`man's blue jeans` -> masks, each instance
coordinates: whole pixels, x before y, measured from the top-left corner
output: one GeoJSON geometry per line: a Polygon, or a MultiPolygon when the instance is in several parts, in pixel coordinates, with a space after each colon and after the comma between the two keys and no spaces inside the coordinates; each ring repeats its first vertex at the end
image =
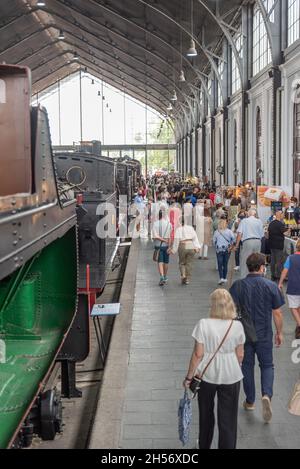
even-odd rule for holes
{"type": "Polygon", "coordinates": [[[245,343],[244,358],[242,365],[242,371],[244,376],[244,380],[243,382],[246,399],[249,404],[254,404],[256,395],[255,388],[255,377],[254,373],[255,363],[255,355],[257,356],[261,372],[261,388],[262,396],[266,395],[271,399],[273,395],[274,372],[273,355],[273,343],[272,338],[265,341],[259,341],[255,343],[245,343]]]}
{"type": "Polygon", "coordinates": [[[217,253],[218,270],[219,272],[220,279],[226,279],[227,277],[228,268],[228,264],[230,253],[227,251],[223,251],[225,252],[221,252],[217,253]]]}

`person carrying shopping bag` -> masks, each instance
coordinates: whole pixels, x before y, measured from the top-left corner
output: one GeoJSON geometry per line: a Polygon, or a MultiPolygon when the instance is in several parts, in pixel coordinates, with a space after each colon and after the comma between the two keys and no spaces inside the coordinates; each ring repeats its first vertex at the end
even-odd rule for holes
{"type": "Polygon", "coordinates": [[[243,361],[245,336],[242,324],[235,320],[237,315],[235,306],[232,297],[226,289],[216,289],[210,297],[211,308],[209,318],[201,319],[195,327],[192,335],[195,340],[194,348],[186,377],[183,383],[184,388],[188,389],[195,374],[201,377],[200,388],[197,393],[198,397],[199,417],[199,449],[210,449],[213,440],[215,421],[214,407],[215,403],[215,397],[217,396],[218,410],[217,408],[218,420],[219,440],[218,449],[235,449],[237,440],[238,408],[240,385],[243,376],[240,365],[243,361]]]}

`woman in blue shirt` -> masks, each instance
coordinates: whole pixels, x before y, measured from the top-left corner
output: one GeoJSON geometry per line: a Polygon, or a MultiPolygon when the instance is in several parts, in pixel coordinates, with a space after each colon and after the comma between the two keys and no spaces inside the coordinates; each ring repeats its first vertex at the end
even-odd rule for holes
{"type": "Polygon", "coordinates": [[[219,285],[223,284],[227,282],[228,262],[229,261],[230,253],[234,243],[235,237],[232,231],[228,228],[226,219],[221,219],[218,224],[218,228],[215,232],[213,238],[213,243],[216,249],[217,260],[218,264],[218,268],[220,279],[218,283],[219,285]]]}

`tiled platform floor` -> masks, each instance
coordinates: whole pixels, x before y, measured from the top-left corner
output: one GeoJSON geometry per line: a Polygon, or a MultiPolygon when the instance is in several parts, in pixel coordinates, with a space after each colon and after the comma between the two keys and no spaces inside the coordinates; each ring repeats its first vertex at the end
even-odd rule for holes
{"type": "MultiPolygon", "coordinates": [[[[189,286],[181,286],[176,255],[172,259],[169,275],[169,284],[163,288],[158,286],[158,276],[155,265],[152,260],[152,242],[141,241],[137,278],[130,350],[129,365],[122,429],[121,448],[174,449],[183,448],[178,439],[177,422],[178,402],[183,392],[182,381],[186,373],[193,345],[191,333],[199,318],[208,316],[209,295],[217,286],[218,277],[215,268],[215,257],[211,249],[209,261],[195,259],[193,280],[189,286]]],[[[298,378],[300,365],[293,364],[291,359],[294,324],[287,307],[284,311],[285,325],[285,342],[281,349],[275,349],[275,367],[276,377],[273,404],[274,416],[271,425],[264,424],[261,417],[261,407],[259,399],[255,413],[245,413],[241,407],[239,414],[239,425],[238,448],[300,448],[300,417],[291,416],[287,410],[287,403],[294,384],[298,378]]],[[[193,426],[189,448],[197,448],[198,413],[196,403],[194,402],[193,426]]],[[[260,390],[259,381],[259,370],[257,370],[257,389],[260,390]]],[[[245,396],[241,393],[241,402],[245,396]]]]}

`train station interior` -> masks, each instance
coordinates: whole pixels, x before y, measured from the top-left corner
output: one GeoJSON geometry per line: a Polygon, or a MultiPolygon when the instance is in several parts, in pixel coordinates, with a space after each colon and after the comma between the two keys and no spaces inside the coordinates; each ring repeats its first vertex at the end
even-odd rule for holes
{"type": "Polygon", "coordinates": [[[203,449],[300,449],[300,383],[299,379],[300,303],[300,0],[0,0],[0,449],[57,449],[146,450],[196,451],[203,449]]]}

